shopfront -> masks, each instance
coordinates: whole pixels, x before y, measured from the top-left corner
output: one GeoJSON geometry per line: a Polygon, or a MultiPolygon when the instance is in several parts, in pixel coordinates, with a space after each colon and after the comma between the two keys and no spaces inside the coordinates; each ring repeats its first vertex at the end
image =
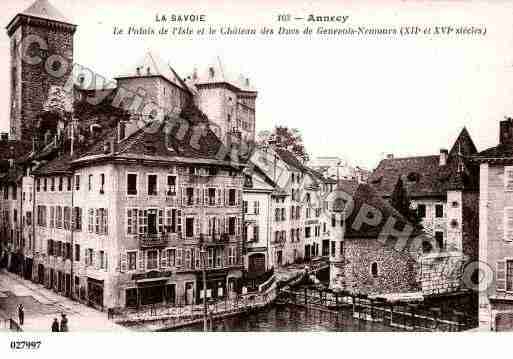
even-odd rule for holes
{"type": "MultiPolygon", "coordinates": [[[[218,270],[216,271],[208,271],[206,275],[206,286],[207,290],[206,293],[207,299],[212,300],[221,300],[225,298],[227,294],[227,270],[218,270]]],[[[196,282],[197,286],[196,293],[197,293],[196,298],[197,303],[201,303],[203,299],[202,292],[203,294],[203,277],[201,272],[198,273],[196,282]]]]}
{"type": "Polygon", "coordinates": [[[88,303],[92,306],[98,308],[103,308],[104,286],[104,281],[88,277],[87,280],[87,291],[88,303]]]}

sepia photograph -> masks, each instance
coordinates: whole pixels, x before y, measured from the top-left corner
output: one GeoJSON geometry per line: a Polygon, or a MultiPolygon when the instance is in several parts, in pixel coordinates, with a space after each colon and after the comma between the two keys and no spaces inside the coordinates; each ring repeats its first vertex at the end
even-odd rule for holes
{"type": "Polygon", "coordinates": [[[0,132],[0,327],[10,351],[37,351],[55,332],[120,334],[142,343],[148,333],[180,340],[182,332],[235,332],[239,333],[256,332],[387,332],[381,338],[413,332],[501,332],[513,330],[513,117],[513,4],[508,2],[368,1],[307,1],[240,2],[165,0],[141,1],[2,0],[0,20],[0,132]]]}

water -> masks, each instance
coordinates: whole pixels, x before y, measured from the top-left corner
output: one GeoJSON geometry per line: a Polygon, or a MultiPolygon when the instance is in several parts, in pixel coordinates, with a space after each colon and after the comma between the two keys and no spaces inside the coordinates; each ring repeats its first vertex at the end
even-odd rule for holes
{"type": "MultiPolygon", "coordinates": [[[[245,314],[214,321],[212,330],[219,332],[265,332],[274,331],[278,332],[315,331],[370,331],[386,332],[398,330],[380,323],[376,323],[359,320],[352,318],[350,310],[339,312],[329,312],[317,309],[311,309],[290,305],[272,305],[268,307],[250,314],[245,314]]],[[[203,324],[198,324],[179,329],[178,331],[203,331],[203,324]]]]}

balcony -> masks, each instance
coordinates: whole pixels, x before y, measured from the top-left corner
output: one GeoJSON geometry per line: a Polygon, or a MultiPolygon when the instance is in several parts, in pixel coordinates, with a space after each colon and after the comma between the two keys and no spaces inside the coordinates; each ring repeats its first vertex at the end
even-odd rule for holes
{"type": "Polygon", "coordinates": [[[140,248],[147,248],[164,247],[167,245],[169,238],[169,234],[165,233],[162,234],[159,233],[155,234],[142,234],[138,235],[139,244],[140,248]]]}

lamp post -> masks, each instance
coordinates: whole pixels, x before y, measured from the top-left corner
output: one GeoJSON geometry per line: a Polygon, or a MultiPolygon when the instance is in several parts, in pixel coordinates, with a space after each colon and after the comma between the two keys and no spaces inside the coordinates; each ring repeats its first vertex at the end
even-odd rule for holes
{"type": "Polygon", "coordinates": [[[207,285],[206,280],[206,271],[207,265],[206,261],[207,257],[206,256],[207,252],[206,251],[204,243],[201,247],[200,254],[202,262],[202,266],[203,288],[203,331],[208,331],[207,312],[207,308],[206,289],[207,285]]]}

